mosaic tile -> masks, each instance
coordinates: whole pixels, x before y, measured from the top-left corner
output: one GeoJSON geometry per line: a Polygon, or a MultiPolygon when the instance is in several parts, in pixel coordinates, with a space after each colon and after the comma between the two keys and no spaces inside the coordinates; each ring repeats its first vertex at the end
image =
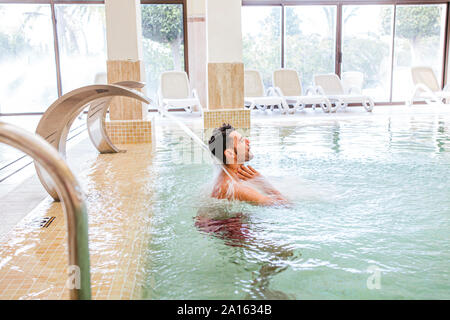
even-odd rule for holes
{"type": "MultiPolygon", "coordinates": [[[[151,143],[121,146],[128,151],[124,153],[99,155],[84,166],[85,170],[77,176],[85,193],[86,204],[88,209],[92,299],[140,299],[150,229],[151,201],[154,192],[150,182],[154,180],[151,169],[153,151],[151,143]]],[[[0,299],[69,299],[69,291],[66,286],[68,261],[66,225],[61,203],[52,202],[48,197],[0,241],[0,299]],[[43,217],[55,217],[53,221],[44,228],[36,227],[35,221],[43,217]]]]}
{"type": "Polygon", "coordinates": [[[105,127],[107,132],[111,140],[115,144],[128,144],[151,143],[152,141],[152,136],[154,128],[153,124],[153,120],[113,120],[111,121],[105,121],[105,127]]]}
{"type": "Polygon", "coordinates": [[[231,124],[234,128],[250,128],[251,122],[250,110],[242,109],[220,109],[216,110],[205,110],[203,114],[204,120],[204,129],[215,128],[220,127],[223,123],[227,123],[231,124]]]}

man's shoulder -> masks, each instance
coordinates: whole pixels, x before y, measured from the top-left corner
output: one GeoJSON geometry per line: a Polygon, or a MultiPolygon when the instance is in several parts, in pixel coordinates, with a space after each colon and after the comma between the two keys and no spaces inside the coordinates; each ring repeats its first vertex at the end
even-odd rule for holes
{"type": "Polygon", "coordinates": [[[215,198],[222,199],[229,198],[230,193],[231,195],[235,191],[229,188],[234,188],[234,182],[232,185],[231,182],[227,179],[223,179],[223,180],[216,183],[214,187],[212,192],[212,196],[215,198]]]}

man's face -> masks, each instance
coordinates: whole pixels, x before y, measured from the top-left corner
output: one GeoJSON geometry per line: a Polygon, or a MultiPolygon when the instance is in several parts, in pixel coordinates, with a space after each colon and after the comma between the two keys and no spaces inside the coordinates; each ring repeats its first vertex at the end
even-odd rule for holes
{"type": "Polygon", "coordinates": [[[234,154],[233,159],[228,159],[229,157],[227,156],[227,163],[234,163],[241,164],[251,160],[254,157],[250,150],[250,141],[246,138],[242,136],[238,131],[234,131],[229,134],[230,141],[233,145],[231,146],[227,146],[227,149],[232,149],[234,154]]]}

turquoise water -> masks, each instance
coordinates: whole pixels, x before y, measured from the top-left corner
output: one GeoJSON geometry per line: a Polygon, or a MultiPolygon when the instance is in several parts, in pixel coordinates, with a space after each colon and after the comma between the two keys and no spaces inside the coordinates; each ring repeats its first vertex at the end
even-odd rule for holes
{"type": "MultiPolygon", "coordinates": [[[[192,159],[200,147],[187,145],[180,130],[160,129],[153,166],[157,178],[153,203],[151,238],[143,298],[157,299],[450,299],[450,116],[423,116],[359,117],[338,120],[310,119],[281,127],[265,124],[256,125],[245,133],[250,139],[255,157],[250,163],[292,200],[294,206],[287,208],[268,208],[208,199],[208,193],[217,170],[212,165],[192,159]]],[[[194,130],[201,137],[204,133],[200,130],[194,130]]]]}

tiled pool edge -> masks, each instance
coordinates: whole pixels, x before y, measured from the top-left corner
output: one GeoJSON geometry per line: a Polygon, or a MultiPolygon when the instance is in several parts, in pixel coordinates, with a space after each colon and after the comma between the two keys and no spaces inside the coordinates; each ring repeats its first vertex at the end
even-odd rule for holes
{"type": "MultiPolygon", "coordinates": [[[[77,175],[85,193],[89,214],[92,299],[140,299],[144,274],[143,268],[146,261],[146,247],[149,235],[149,218],[151,213],[148,198],[152,196],[153,188],[150,169],[152,156],[152,148],[150,144],[139,144],[122,146],[127,152],[122,154],[98,155],[97,159],[87,165],[87,170],[77,175]]],[[[61,204],[52,202],[47,198],[29,214],[9,233],[1,239],[0,248],[0,299],[69,299],[69,293],[65,285],[67,278],[67,243],[65,218],[62,211],[61,204]],[[43,217],[57,217],[47,228],[36,227],[35,220],[43,217]]]]}

